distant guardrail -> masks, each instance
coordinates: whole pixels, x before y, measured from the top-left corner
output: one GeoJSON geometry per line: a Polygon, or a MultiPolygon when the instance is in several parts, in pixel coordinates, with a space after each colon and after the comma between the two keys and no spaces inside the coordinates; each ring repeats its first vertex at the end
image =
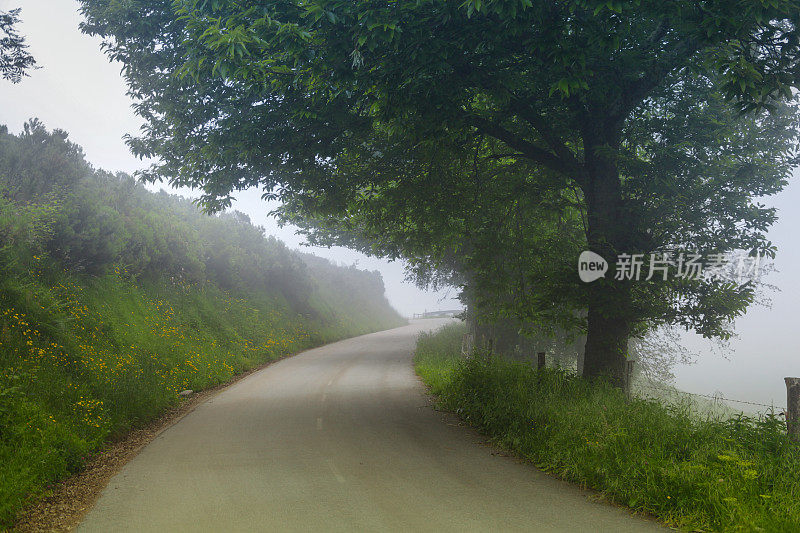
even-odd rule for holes
{"type": "Polygon", "coordinates": [[[421,313],[417,313],[413,314],[412,318],[443,318],[454,317],[462,313],[464,309],[458,309],[456,310],[448,310],[428,311],[421,313]]]}

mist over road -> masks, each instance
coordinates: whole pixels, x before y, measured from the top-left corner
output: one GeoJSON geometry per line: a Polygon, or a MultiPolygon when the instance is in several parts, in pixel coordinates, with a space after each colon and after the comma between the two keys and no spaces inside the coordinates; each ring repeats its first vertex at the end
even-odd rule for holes
{"type": "Polygon", "coordinates": [[[658,526],[612,506],[591,501],[589,493],[552,478],[515,459],[498,455],[474,431],[458,425],[456,418],[434,410],[412,368],[411,359],[417,333],[444,324],[448,320],[424,320],[408,326],[338,342],[281,361],[247,377],[206,402],[154,440],[112,480],[78,531],[386,531],[660,531],[658,526]]]}

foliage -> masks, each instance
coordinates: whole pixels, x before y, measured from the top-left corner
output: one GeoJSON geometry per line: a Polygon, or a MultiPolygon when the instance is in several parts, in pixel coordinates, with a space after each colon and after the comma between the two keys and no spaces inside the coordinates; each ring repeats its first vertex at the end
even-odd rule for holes
{"type": "Polygon", "coordinates": [[[286,215],[327,239],[355,242],[378,253],[409,258],[422,276],[474,285],[473,296],[485,298],[489,313],[516,319],[580,320],[587,331],[585,372],[621,380],[628,338],[660,323],[679,324],[709,336],[727,336],[727,321],[740,315],[753,298],[752,286],[711,281],[638,284],[608,278],[582,287],[573,272],[578,249],[588,247],[612,262],[619,253],[744,251],[775,253],[764,234],[775,213],[754,199],[780,191],[795,161],[797,137],[792,91],[800,86],[800,6],[792,0],[626,1],[609,3],[600,0],[461,2],[402,0],[391,5],[335,0],[273,2],[184,0],[139,1],[82,0],[86,32],[104,37],[111,57],[121,61],[147,130],[129,143],[138,154],[161,158],[146,177],[202,187],[210,210],[228,205],[232,190],[254,186],[293,202],[286,215]],[[564,258],[531,257],[516,244],[521,235],[535,253],[557,241],[564,258]],[[557,221],[567,221],[567,240],[554,239],[560,228],[557,221]]]}
{"type": "Polygon", "coordinates": [[[544,470],[599,491],[609,500],[655,516],[668,525],[695,531],[793,531],[800,528],[800,508],[796,496],[800,486],[796,473],[800,458],[800,448],[788,440],[783,422],[772,413],[760,417],[702,418],[688,405],[665,405],[652,400],[627,399],[622,392],[603,383],[590,383],[553,369],[537,373],[530,365],[480,357],[464,360],[459,356],[460,336],[465,327],[457,324],[432,334],[420,336],[415,360],[419,374],[437,396],[442,406],[455,412],[503,445],[528,459],[544,470]]]}
{"type": "Polygon", "coordinates": [[[129,177],[92,170],[63,131],[47,132],[39,122],[31,122],[18,137],[0,129],[0,529],[10,525],[21,506],[46,492],[47,485],[81,468],[85,460],[109,440],[152,419],[178,401],[177,393],[185,389],[199,390],[223,383],[242,371],[313,346],[401,324],[402,320],[386,301],[380,274],[336,265],[311,255],[291,251],[239,213],[206,216],[187,200],[164,193],[153,194],[129,177]]]}
{"type": "Polygon", "coordinates": [[[18,83],[22,77],[27,75],[26,71],[35,67],[35,60],[27,51],[25,40],[17,31],[14,26],[19,22],[20,9],[15,9],[8,11],[0,11],[0,77],[13,83],[18,83]]]}

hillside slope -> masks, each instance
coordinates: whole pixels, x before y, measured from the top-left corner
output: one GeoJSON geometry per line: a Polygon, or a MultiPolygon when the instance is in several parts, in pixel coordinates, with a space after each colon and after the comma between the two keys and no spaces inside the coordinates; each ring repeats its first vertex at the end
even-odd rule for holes
{"type": "Polygon", "coordinates": [[[266,361],[334,340],[400,325],[404,320],[388,305],[379,273],[337,266],[311,255],[294,252],[253,225],[240,212],[207,217],[188,201],[165,193],[151,194],[128,175],[113,175],[93,169],[63,131],[49,132],[35,120],[17,137],[0,128],[0,527],[9,524],[23,503],[46,490],[47,484],[81,468],[86,457],[112,438],[146,422],[177,402],[180,390],[211,387],[266,361]]]}

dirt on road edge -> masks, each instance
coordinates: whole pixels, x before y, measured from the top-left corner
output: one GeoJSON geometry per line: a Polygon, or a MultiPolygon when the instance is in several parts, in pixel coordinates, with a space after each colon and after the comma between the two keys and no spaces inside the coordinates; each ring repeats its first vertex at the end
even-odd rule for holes
{"type": "Polygon", "coordinates": [[[110,442],[87,462],[81,471],[61,481],[57,482],[42,496],[35,499],[20,512],[11,531],[22,533],[35,532],[65,532],[73,530],[93,506],[112,477],[120,471],[124,465],[136,456],[143,447],[195,409],[198,405],[244,378],[296,353],[268,362],[236,376],[229,381],[212,388],[194,393],[156,419],[141,427],[131,431],[119,439],[110,442]]]}

